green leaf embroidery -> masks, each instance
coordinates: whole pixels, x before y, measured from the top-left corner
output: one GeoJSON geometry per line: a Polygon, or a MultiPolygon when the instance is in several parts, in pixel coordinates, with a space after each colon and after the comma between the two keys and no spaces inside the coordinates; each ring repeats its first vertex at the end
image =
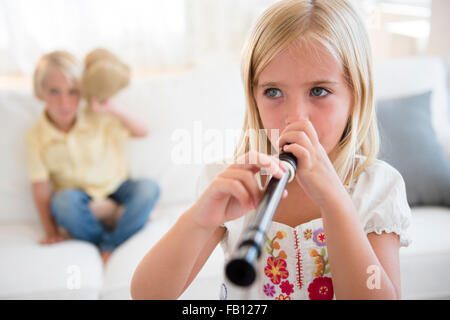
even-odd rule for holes
{"type": "Polygon", "coordinates": [[[320,255],[325,258],[326,254],[326,252],[325,248],[322,248],[320,252],[320,255]]]}
{"type": "Polygon", "coordinates": [[[273,253],[271,252],[271,248],[267,246],[266,245],[266,250],[268,254],[269,254],[273,253]]]}
{"type": "Polygon", "coordinates": [[[325,269],[324,274],[326,274],[330,273],[330,266],[328,265],[325,269]]]}

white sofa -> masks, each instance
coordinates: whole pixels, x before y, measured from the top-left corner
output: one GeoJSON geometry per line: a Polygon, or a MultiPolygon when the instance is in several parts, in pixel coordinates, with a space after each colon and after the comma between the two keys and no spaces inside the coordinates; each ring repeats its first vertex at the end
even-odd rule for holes
{"type": "MultiPolygon", "coordinates": [[[[129,285],[135,267],[146,252],[170,227],[181,213],[194,201],[197,178],[206,159],[207,151],[200,158],[196,152],[188,164],[176,164],[177,157],[176,148],[180,138],[175,132],[183,128],[192,134],[192,150],[204,150],[211,146],[212,129],[241,129],[244,112],[244,99],[238,66],[205,66],[178,73],[134,78],[132,84],[117,100],[126,102],[130,111],[148,120],[152,132],[148,138],[131,142],[128,150],[131,174],[136,177],[151,177],[160,183],[162,194],[146,227],[127,241],[114,252],[105,268],[96,248],[89,243],[73,240],[49,246],[38,245],[43,233],[32,199],[30,187],[24,168],[24,132],[37,118],[42,109],[41,104],[34,99],[29,85],[16,85],[12,82],[0,81],[0,119],[2,155],[0,162],[0,299],[130,299],[129,285]]],[[[450,298],[450,209],[439,207],[413,208],[413,219],[410,231],[413,241],[410,247],[401,249],[401,264],[403,299],[450,298]]],[[[433,117],[436,130],[450,157],[450,142],[446,79],[446,66],[441,59],[430,57],[377,62],[375,71],[378,97],[390,97],[420,92],[424,89],[433,89],[433,117]]],[[[223,255],[219,245],[192,284],[180,299],[218,299],[223,268],[223,255]]],[[[224,141],[227,157],[232,151],[233,139],[224,141]]]]}

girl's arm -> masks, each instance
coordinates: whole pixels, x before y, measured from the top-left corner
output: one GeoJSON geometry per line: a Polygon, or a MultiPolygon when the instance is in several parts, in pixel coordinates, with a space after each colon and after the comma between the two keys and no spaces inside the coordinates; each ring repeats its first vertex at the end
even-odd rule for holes
{"type": "Polygon", "coordinates": [[[191,283],[223,236],[224,232],[224,228],[220,227],[216,228],[204,228],[195,223],[193,216],[195,208],[193,206],[183,214],[176,223],[156,245],[147,253],[138,266],[134,273],[131,284],[131,294],[133,299],[177,299],[191,283]]]}
{"type": "Polygon", "coordinates": [[[399,246],[399,237],[392,233],[385,233],[378,235],[373,233],[366,235],[360,223],[357,213],[351,200],[347,193],[343,193],[341,198],[330,201],[330,205],[322,209],[323,223],[327,238],[327,243],[331,274],[333,275],[333,286],[337,299],[400,299],[399,246]]]}
{"type": "Polygon", "coordinates": [[[145,137],[149,134],[149,130],[146,124],[138,119],[127,114],[121,111],[114,105],[113,105],[109,99],[100,102],[94,97],[91,102],[92,109],[94,112],[107,113],[111,114],[119,120],[129,131],[132,137],[145,137]]]}
{"type": "Polygon", "coordinates": [[[49,244],[59,242],[65,239],[58,233],[56,225],[52,217],[50,209],[50,205],[52,194],[52,187],[50,181],[44,181],[42,182],[32,183],[32,192],[36,208],[39,214],[40,220],[44,229],[45,234],[45,238],[41,240],[41,244],[49,244]]]}
{"type": "Polygon", "coordinates": [[[331,271],[334,290],[337,299],[400,299],[400,283],[398,258],[399,240],[394,234],[383,234],[378,236],[370,235],[370,241],[364,231],[351,198],[339,178],[311,122],[303,119],[289,124],[280,135],[279,144],[285,152],[292,152],[298,159],[298,165],[296,173],[296,180],[306,193],[321,209],[331,271]],[[380,284],[379,288],[373,288],[369,283],[371,275],[368,270],[376,273],[380,284]]]}
{"type": "Polygon", "coordinates": [[[223,236],[226,228],[220,227],[224,222],[239,218],[255,207],[262,195],[262,191],[258,187],[254,174],[262,168],[264,168],[275,177],[280,178],[285,169],[281,166],[279,158],[257,153],[251,152],[244,155],[215,178],[193,206],[186,211],[166,234],[146,255],[136,269],[131,284],[131,296],[136,299],[174,299],[179,297],[195,277],[223,236]]]}

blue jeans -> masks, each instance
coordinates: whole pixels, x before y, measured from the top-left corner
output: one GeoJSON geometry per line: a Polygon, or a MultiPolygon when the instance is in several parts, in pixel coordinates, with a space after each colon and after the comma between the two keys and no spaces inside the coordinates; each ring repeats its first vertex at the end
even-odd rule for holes
{"type": "Polygon", "coordinates": [[[125,207],[123,214],[118,221],[114,229],[110,231],[97,219],[88,207],[91,197],[81,189],[65,189],[54,194],[51,201],[51,212],[57,224],[63,227],[70,233],[72,237],[90,242],[98,245],[101,251],[112,251],[143,227],[147,221],[150,213],[159,198],[160,189],[155,181],[148,179],[140,180],[127,180],[121,184],[119,188],[112,194],[108,197],[125,207]]]}

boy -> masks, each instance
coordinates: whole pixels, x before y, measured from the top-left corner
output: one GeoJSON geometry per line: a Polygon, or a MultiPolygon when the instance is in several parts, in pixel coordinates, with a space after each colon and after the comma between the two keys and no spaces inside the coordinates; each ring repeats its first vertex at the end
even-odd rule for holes
{"type": "Polygon", "coordinates": [[[80,97],[79,83],[81,68],[77,60],[69,53],[62,51],[55,51],[43,56],[39,61],[34,72],[33,83],[35,96],[45,103],[45,108],[39,120],[27,134],[26,138],[28,171],[32,185],[33,196],[46,235],[41,244],[50,244],[59,242],[67,238],[58,230],[58,226],[63,227],[72,237],[91,242],[99,246],[105,263],[115,248],[144,226],[159,196],[160,191],[158,186],[153,180],[131,180],[128,175],[122,148],[129,137],[145,137],[149,132],[144,124],[118,110],[108,101],[99,102],[93,99],[91,107],[79,111],[80,97]],[[89,206],[90,200],[109,198],[124,206],[125,210],[112,231],[95,217],[89,206]]]}

